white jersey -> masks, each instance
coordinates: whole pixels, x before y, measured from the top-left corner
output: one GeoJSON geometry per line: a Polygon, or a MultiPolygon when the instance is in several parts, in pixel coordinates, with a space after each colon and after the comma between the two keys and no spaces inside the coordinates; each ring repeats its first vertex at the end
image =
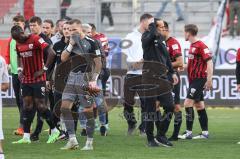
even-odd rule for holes
{"type": "Polygon", "coordinates": [[[0,92],[1,90],[0,97],[0,140],[3,140],[3,136],[2,123],[2,97],[1,93],[2,95],[1,87],[2,83],[9,83],[9,77],[8,72],[7,65],[3,57],[0,56],[0,92]]]}
{"type": "MultiPolygon", "coordinates": [[[[132,63],[141,61],[143,58],[143,52],[141,39],[142,35],[142,32],[141,34],[137,28],[136,30],[135,30],[127,35],[125,39],[126,40],[130,40],[132,42],[131,46],[127,48],[122,50],[125,55],[126,53],[127,59],[127,63],[132,63]]],[[[131,70],[129,67],[128,70],[127,74],[142,74],[142,70],[141,69],[135,70],[131,70]]]]}

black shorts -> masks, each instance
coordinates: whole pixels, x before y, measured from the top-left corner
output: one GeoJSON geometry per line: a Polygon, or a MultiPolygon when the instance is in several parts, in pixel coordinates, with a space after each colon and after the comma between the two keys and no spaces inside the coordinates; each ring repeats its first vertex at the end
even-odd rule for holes
{"type": "Polygon", "coordinates": [[[181,82],[179,74],[177,72],[178,80],[179,80],[178,84],[174,86],[173,90],[174,96],[174,104],[180,104],[180,86],[181,82]]]}
{"type": "Polygon", "coordinates": [[[191,99],[197,102],[202,101],[204,101],[204,96],[203,92],[204,90],[204,86],[207,80],[206,78],[196,78],[198,79],[194,79],[189,85],[189,86],[187,94],[187,98],[191,99]]]}
{"type": "Polygon", "coordinates": [[[34,97],[35,98],[45,98],[46,82],[38,82],[40,83],[26,84],[22,84],[21,87],[21,92],[23,97],[30,96],[34,97]]]}

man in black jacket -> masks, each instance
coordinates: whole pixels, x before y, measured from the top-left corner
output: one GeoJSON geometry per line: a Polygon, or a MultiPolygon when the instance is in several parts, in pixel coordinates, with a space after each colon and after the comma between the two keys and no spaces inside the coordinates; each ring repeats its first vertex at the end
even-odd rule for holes
{"type": "Polygon", "coordinates": [[[160,35],[161,29],[164,29],[164,24],[162,20],[153,18],[149,20],[149,26],[148,30],[143,33],[142,37],[143,57],[144,59],[142,84],[147,83],[144,88],[145,104],[147,111],[145,118],[146,122],[146,131],[148,143],[148,147],[156,147],[160,145],[160,144],[164,146],[169,147],[173,146],[168,140],[165,135],[168,129],[171,119],[174,108],[174,104],[173,100],[172,91],[173,84],[178,84],[178,79],[173,69],[167,49],[162,36],[160,35]],[[162,117],[159,111],[156,111],[156,101],[160,101],[160,103],[164,110],[162,117]],[[154,138],[153,129],[154,131],[154,121],[157,128],[157,133],[156,138],[154,138]],[[153,85],[153,87],[150,86],[153,85]]]}

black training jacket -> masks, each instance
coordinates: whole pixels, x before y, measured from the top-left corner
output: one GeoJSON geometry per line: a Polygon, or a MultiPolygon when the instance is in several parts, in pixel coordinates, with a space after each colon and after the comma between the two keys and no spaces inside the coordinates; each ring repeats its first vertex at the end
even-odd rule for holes
{"type": "Polygon", "coordinates": [[[168,75],[171,79],[171,77],[174,72],[170,58],[169,54],[167,50],[166,45],[163,39],[163,37],[157,34],[156,24],[155,23],[151,23],[149,26],[149,30],[145,31],[142,36],[142,40],[143,56],[144,61],[152,61],[159,62],[163,64],[167,67],[168,71],[168,75]]]}

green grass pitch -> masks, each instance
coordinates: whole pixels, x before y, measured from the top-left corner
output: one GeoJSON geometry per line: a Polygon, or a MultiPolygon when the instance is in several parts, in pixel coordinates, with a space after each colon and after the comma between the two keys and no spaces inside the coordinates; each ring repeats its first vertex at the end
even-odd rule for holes
{"type": "MultiPolygon", "coordinates": [[[[139,136],[138,131],[132,136],[126,136],[127,125],[122,116],[122,108],[116,108],[110,112],[110,129],[108,137],[101,137],[98,132],[95,133],[94,144],[94,151],[84,152],[79,149],[74,151],[62,151],[58,148],[63,147],[66,141],[59,141],[54,144],[46,144],[47,136],[47,132],[42,132],[39,142],[34,143],[27,145],[14,145],[10,143],[21,138],[12,134],[13,130],[16,128],[18,121],[18,114],[16,108],[3,108],[3,126],[5,139],[4,142],[4,151],[6,159],[240,159],[240,145],[235,144],[240,140],[240,109],[208,109],[209,120],[210,140],[191,140],[174,142],[174,148],[168,148],[163,147],[155,148],[150,148],[146,147],[146,139],[139,136]]],[[[196,116],[193,134],[197,134],[200,132],[198,120],[196,116]]],[[[80,130],[78,128],[78,139],[81,148],[85,142],[85,138],[79,136],[80,130]]],[[[183,121],[181,132],[185,130],[185,121],[183,121]]],[[[172,132],[173,125],[171,125],[168,135],[172,132]]],[[[46,123],[44,123],[45,129],[47,128],[46,123]]],[[[138,114],[139,110],[134,111],[138,114]]]]}

